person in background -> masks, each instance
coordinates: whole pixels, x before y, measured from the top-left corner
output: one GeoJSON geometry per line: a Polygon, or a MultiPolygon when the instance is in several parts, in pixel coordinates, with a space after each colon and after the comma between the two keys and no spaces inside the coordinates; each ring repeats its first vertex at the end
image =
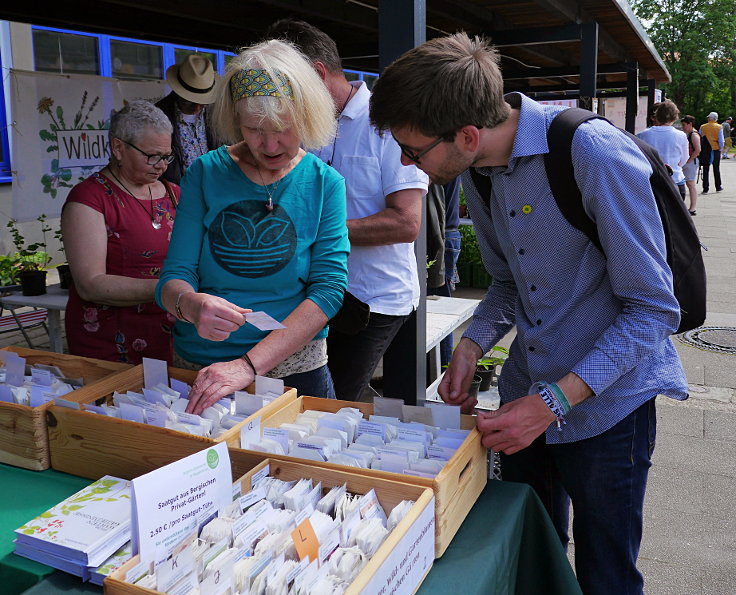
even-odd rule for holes
{"type": "Polygon", "coordinates": [[[655,148],[658,152],[664,163],[672,169],[672,178],[677,186],[683,200],[685,200],[686,192],[686,182],[682,167],[687,163],[689,158],[688,139],[684,132],[673,127],[674,122],[679,118],[679,111],[676,105],[670,99],[659,103],[654,115],[655,125],[641,132],[637,136],[655,148]]]}
{"type": "Polygon", "coordinates": [[[198,54],[189,54],[181,64],[173,65],[166,70],[166,81],[172,91],[156,104],[168,117],[173,127],[172,144],[174,159],[163,176],[166,180],[178,184],[191,163],[200,156],[217,147],[208,127],[206,106],[214,102],[216,77],[212,63],[205,57],[198,54]]]}
{"type": "Polygon", "coordinates": [[[732,118],[733,117],[729,116],[723,121],[722,125],[724,140],[724,145],[722,153],[722,159],[730,159],[729,152],[732,146],[731,130],[732,118]]]}
{"type": "Polygon", "coordinates": [[[174,330],[175,366],[200,370],[189,396],[188,412],[198,413],[226,395],[249,386],[257,374],[279,378],[302,394],[334,398],[333,384],[327,366],[327,322],[339,310],[347,282],[348,235],[345,220],[345,184],[341,175],[305,150],[327,144],[335,134],[334,108],[328,91],[307,60],[289,44],[274,40],[249,47],[233,58],[218,89],[212,115],[216,134],[228,143],[193,162],[182,182],[182,200],[167,259],[157,288],[156,301],[178,318],[174,330]],[[285,327],[274,330],[261,330],[245,320],[250,311],[264,311],[285,327]]]}
{"type": "Polygon", "coordinates": [[[692,217],[696,215],[697,194],[696,179],[699,167],[699,157],[701,150],[700,134],[694,130],[695,117],[691,115],[687,115],[681,119],[682,129],[688,140],[688,148],[689,156],[688,160],[682,169],[685,176],[686,184],[689,194],[690,203],[689,207],[689,211],[692,217]]]}
{"type": "Polygon", "coordinates": [[[109,131],[111,158],[107,166],[74,187],[67,197],[62,213],[61,223],[64,246],[74,281],[70,288],[65,318],[66,335],[70,354],[139,365],[145,356],[172,362],[172,330],[175,319],[154,303],[154,291],[168,250],[180,188],[160,178],[173,158],[171,143],[172,126],[162,111],[149,102],[136,100],[112,115],[109,131]]]}
{"type": "Polygon", "coordinates": [[[702,194],[707,194],[709,191],[709,170],[712,165],[713,170],[716,192],[723,191],[720,172],[720,163],[721,155],[724,145],[723,127],[717,121],[719,115],[715,112],[711,112],[707,117],[707,123],[701,125],[699,132],[703,142],[701,146],[701,157],[700,162],[703,167],[703,189],[702,194]],[[708,149],[706,152],[706,140],[708,149]]]}
{"type": "Polygon", "coordinates": [[[573,505],[576,575],[585,594],[642,594],[643,578],[636,565],[641,539],[644,498],[656,431],[656,396],[686,400],[688,384],[670,335],[678,328],[681,310],[672,290],[673,276],[666,259],[665,237],[650,181],[652,166],[631,139],[607,121],[595,119],[582,123],[574,133],[571,158],[586,210],[595,223],[606,256],[582,233],[567,223],[553,196],[545,173],[544,154],[548,151],[547,130],[561,106],[542,105],[519,93],[504,94],[498,54],[487,41],[460,33],[431,40],[407,52],[384,70],[373,89],[369,117],[378,130],[391,132],[403,150],[402,163],[418,163],[434,183],[446,183],[460,174],[485,265],[493,280],[456,349],[438,390],[444,400],[469,412],[477,402],[468,393],[479,358],[514,328],[517,332],[499,380],[500,409],[476,415],[483,445],[500,453],[503,480],[531,483],[543,500],[563,544],[567,544],[571,500],[573,505]],[[487,191],[476,186],[473,176],[490,178],[487,191]]]}
{"type": "MultiPolygon", "coordinates": [[[[444,284],[430,290],[429,281],[427,291],[428,295],[438,295],[451,297],[459,280],[457,269],[457,263],[461,249],[461,238],[459,230],[460,217],[459,213],[460,191],[461,185],[459,176],[443,186],[445,222],[444,235],[444,284]]],[[[440,342],[440,359],[443,366],[448,365],[452,357],[453,343],[453,335],[451,333],[440,342]]]]}
{"type": "MultiPolygon", "coordinates": [[[[286,19],[275,23],[267,31],[267,37],[286,39],[294,43],[309,59],[331,94],[338,123],[338,133],[333,141],[314,151],[317,156],[344,176],[347,189],[347,220],[351,249],[348,265],[348,291],[343,312],[332,322],[328,339],[328,363],[339,399],[355,401],[361,397],[386,349],[418,305],[420,294],[414,243],[421,225],[423,204],[422,199],[428,188],[427,177],[414,166],[401,166],[399,147],[390,135],[381,135],[370,125],[368,114],[370,92],[363,81],[346,81],[335,42],[323,32],[306,22],[286,19]]],[[[415,400],[416,395],[405,395],[385,392],[388,396],[415,400]]]]}

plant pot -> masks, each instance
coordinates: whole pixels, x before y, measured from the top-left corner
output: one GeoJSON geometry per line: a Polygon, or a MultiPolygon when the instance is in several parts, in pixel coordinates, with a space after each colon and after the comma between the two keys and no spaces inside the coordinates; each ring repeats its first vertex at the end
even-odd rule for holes
{"type": "Polygon", "coordinates": [[[469,398],[477,398],[480,385],[482,380],[479,375],[475,375],[468,391],[469,398]]]}
{"type": "Polygon", "coordinates": [[[496,375],[495,373],[495,369],[476,369],[476,375],[480,377],[481,381],[479,389],[481,392],[490,390],[494,379],[496,375]]]}
{"type": "Polygon", "coordinates": [[[59,273],[60,287],[62,289],[69,289],[69,288],[73,281],[69,265],[67,264],[62,264],[57,267],[58,275],[59,273]]]}
{"type": "Polygon", "coordinates": [[[28,296],[42,295],[46,293],[46,281],[47,271],[43,270],[39,271],[23,271],[19,273],[19,277],[23,295],[28,296]]]}

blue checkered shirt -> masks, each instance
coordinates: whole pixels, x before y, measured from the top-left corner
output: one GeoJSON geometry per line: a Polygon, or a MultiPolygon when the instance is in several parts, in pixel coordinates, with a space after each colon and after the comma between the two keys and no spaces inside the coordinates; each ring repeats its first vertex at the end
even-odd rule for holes
{"type": "Polygon", "coordinates": [[[494,279],[465,334],[486,352],[516,325],[517,333],[498,384],[503,403],[528,394],[531,383],[544,380],[554,382],[572,370],[596,393],[571,410],[561,432],[554,423],[546,432],[547,443],[573,442],[601,434],[659,393],[681,400],[687,398],[687,380],[670,336],[679,325],[679,307],[672,291],[672,274],[667,264],[664,235],[649,181],[651,166],[632,141],[606,121],[594,120],[582,124],[574,135],[572,154],[576,180],[582,194],[585,211],[596,223],[606,259],[584,234],[570,225],[559,210],[547,181],[543,155],[548,152],[546,133],[552,119],[563,107],[542,105],[516,92],[505,97],[512,107],[520,108],[520,118],[508,166],[478,168],[479,173],[490,176],[493,190],[490,205],[479,196],[467,171],[462,175],[466,198],[481,248],[484,265],[494,279]]]}

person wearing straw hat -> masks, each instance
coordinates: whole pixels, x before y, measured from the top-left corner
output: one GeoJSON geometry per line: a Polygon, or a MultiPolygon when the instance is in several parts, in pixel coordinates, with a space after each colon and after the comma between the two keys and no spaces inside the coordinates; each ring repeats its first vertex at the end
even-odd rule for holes
{"type": "Polygon", "coordinates": [[[212,64],[207,58],[198,54],[189,54],[182,63],[173,65],[166,70],[166,81],[172,91],[156,104],[168,117],[173,126],[172,149],[175,159],[168,167],[163,177],[170,182],[178,184],[187,169],[195,159],[217,147],[213,137],[208,130],[205,106],[215,102],[215,85],[217,77],[212,64]]]}

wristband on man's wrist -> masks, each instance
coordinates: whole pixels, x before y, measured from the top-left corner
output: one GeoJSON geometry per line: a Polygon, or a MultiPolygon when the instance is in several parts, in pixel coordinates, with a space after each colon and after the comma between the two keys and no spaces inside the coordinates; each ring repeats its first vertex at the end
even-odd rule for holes
{"type": "Polygon", "coordinates": [[[183,314],[180,305],[180,300],[183,295],[190,292],[184,291],[186,292],[180,292],[177,297],[175,304],[175,315],[177,319],[191,324],[191,321],[186,318],[183,314]]]}
{"type": "Polygon", "coordinates": [[[562,431],[562,425],[566,424],[565,416],[570,410],[570,405],[561,389],[555,384],[556,391],[549,383],[543,382],[535,382],[530,389],[530,394],[538,393],[555,417],[557,425],[559,431],[562,431]],[[559,398],[558,393],[562,395],[562,399],[559,398]]]}

